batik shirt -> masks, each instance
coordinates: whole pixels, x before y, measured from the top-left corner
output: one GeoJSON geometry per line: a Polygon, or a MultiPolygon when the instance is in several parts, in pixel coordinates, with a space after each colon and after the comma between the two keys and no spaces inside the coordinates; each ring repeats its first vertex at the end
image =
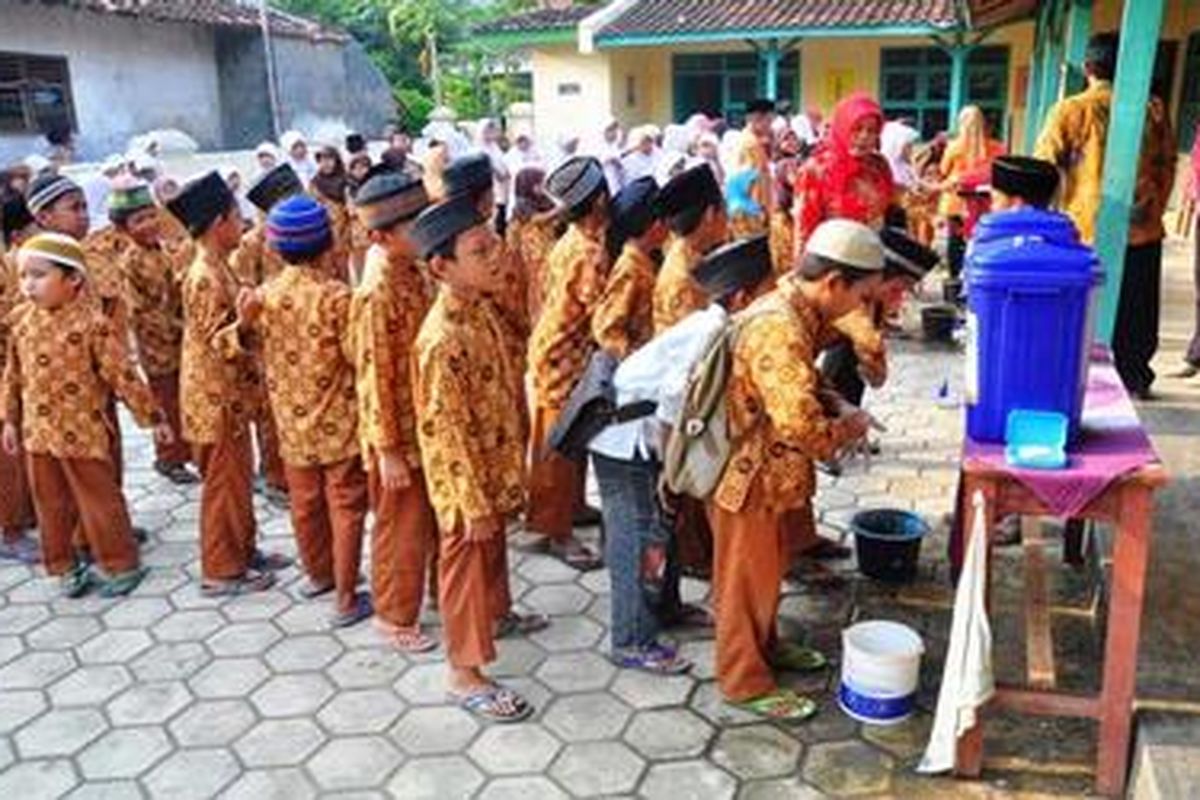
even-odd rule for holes
{"type": "Polygon", "coordinates": [[[707,307],[709,300],[707,293],[691,276],[702,255],[686,235],[673,238],[668,246],[661,271],[657,279],[653,297],[653,321],[655,333],[659,333],[675,324],[693,312],[707,307]]]}
{"type": "Polygon", "coordinates": [[[130,324],[137,347],[138,359],[149,378],[167,376],[179,370],[182,349],[183,325],[181,282],[183,270],[171,253],[161,246],[147,247],[132,242],[121,258],[120,265],[129,312],[130,324]]]}
{"type": "Polygon", "coordinates": [[[530,219],[523,221],[513,220],[509,225],[506,238],[510,250],[523,270],[527,291],[527,308],[531,325],[535,324],[540,315],[545,298],[549,254],[555,243],[553,221],[542,222],[530,219]]]}
{"type": "Polygon", "coordinates": [[[635,242],[626,243],[614,266],[607,285],[592,318],[592,336],[599,347],[622,360],[651,339],[654,333],[652,311],[655,282],[655,265],[653,259],[641,250],[635,242]]]}
{"type": "Polygon", "coordinates": [[[843,218],[861,222],[876,230],[883,228],[886,209],[893,203],[894,186],[889,165],[881,155],[875,153],[859,159],[858,168],[845,187],[840,189],[832,185],[833,165],[829,162],[835,157],[830,151],[813,156],[798,170],[794,186],[793,211],[795,222],[794,249],[801,254],[806,243],[818,225],[828,219],[843,218]]]}

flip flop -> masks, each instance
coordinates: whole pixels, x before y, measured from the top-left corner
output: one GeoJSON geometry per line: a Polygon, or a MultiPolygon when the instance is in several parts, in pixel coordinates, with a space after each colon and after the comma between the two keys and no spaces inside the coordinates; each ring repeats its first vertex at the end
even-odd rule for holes
{"type": "Polygon", "coordinates": [[[94,584],[94,577],[86,564],[78,563],[67,572],[59,577],[59,584],[60,592],[65,598],[74,599],[84,596],[94,584]]]}
{"type": "Polygon", "coordinates": [[[819,706],[812,700],[787,689],[777,689],[772,692],[749,700],[731,703],[735,707],[772,720],[795,722],[807,720],[816,714],[819,706]]]}
{"type": "Polygon", "coordinates": [[[495,639],[502,639],[517,635],[526,635],[546,629],[551,624],[548,616],[536,613],[526,614],[521,614],[511,611],[496,622],[495,639]]]}
{"type": "Polygon", "coordinates": [[[249,565],[251,569],[262,572],[278,572],[289,568],[295,563],[293,559],[281,553],[271,552],[265,552],[256,548],[251,557],[249,565]]]}
{"type": "Polygon", "coordinates": [[[572,522],[573,527],[594,527],[601,524],[602,520],[602,515],[599,510],[589,506],[586,506],[574,512],[572,522]]]}
{"type": "Polygon", "coordinates": [[[203,597],[210,598],[230,597],[265,591],[275,584],[275,577],[273,573],[249,570],[238,578],[223,580],[206,581],[201,584],[200,592],[203,597]]]}
{"type": "Polygon", "coordinates": [[[828,666],[828,658],[818,650],[789,642],[781,642],[776,646],[769,659],[772,666],[780,670],[796,672],[812,672],[822,670],[828,666]]]}
{"type": "Polygon", "coordinates": [[[328,594],[334,590],[335,586],[332,582],[328,584],[319,584],[311,580],[306,578],[302,583],[297,591],[299,595],[302,599],[310,600],[328,594]]]}
{"type": "Polygon", "coordinates": [[[619,668],[637,670],[657,675],[667,676],[684,674],[692,669],[694,663],[679,655],[676,649],[656,643],[645,647],[628,649],[614,653],[611,659],[619,668]]]}
{"type": "Polygon", "coordinates": [[[35,538],[26,533],[22,532],[13,537],[0,540],[0,560],[13,561],[28,565],[37,565],[41,560],[40,545],[35,538]]]}
{"type": "Polygon", "coordinates": [[[404,653],[415,654],[429,652],[435,650],[439,644],[437,640],[423,632],[417,625],[411,628],[398,628],[390,636],[391,643],[394,648],[404,653]]]}
{"type": "Polygon", "coordinates": [[[531,716],[534,709],[522,696],[508,689],[492,684],[463,693],[453,692],[448,693],[449,700],[477,717],[499,724],[509,724],[523,721],[531,716]]]}
{"type": "Polygon", "coordinates": [[[601,556],[590,548],[572,537],[562,542],[554,541],[550,543],[548,553],[567,565],[582,572],[592,571],[603,567],[603,560],[601,556]]]}
{"type": "Polygon", "coordinates": [[[111,598],[129,595],[139,585],[149,572],[147,567],[137,567],[131,570],[114,575],[107,579],[100,581],[99,596],[106,598],[111,598]]]}
{"type": "Polygon", "coordinates": [[[155,462],[154,467],[155,471],[170,482],[176,485],[192,485],[200,482],[200,478],[182,463],[176,463],[170,464],[159,462],[155,462]]]}
{"type": "Polygon", "coordinates": [[[350,610],[336,610],[329,620],[332,628],[347,628],[370,617],[374,613],[369,594],[360,593],[355,596],[355,605],[350,610]]]}

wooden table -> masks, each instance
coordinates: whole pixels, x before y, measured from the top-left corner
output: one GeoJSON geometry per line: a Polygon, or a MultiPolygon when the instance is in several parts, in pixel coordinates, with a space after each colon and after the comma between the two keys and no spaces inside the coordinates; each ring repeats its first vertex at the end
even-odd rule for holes
{"type": "MultiPolygon", "coordinates": [[[[1049,614],[1040,617],[1035,609],[1025,617],[1035,624],[1027,631],[1030,671],[1038,688],[997,684],[995,695],[986,708],[1010,710],[1021,714],[1095,719],[1100,724],[1095,771],[1095,788],[1103,796],[1121,795],[1127,778],[1140,631],[1150,541],[1152,533],[1153,493],[1169,481],[1164,468],[1153,463],[1115,481],[1086,507],[1078,517],[1115,525],[1109,608],[1100,693],[1092,696],[1054,691],[1052,656],[1049,679],[1035,675],[1046,662],[1035,651],[1044,653],[1049,634],[1049,614]]],[[[984,494],[984,530],[992,531],[995,521],[1008,515],[1051,516],[1043,502],[1008,472],[992,464],[969,459],[963,463],[963,531],[974,531],[974,508],[970,500],[978,490],[984,494]]],[[[977,777],[983,768],[984,709],[976,725],[958,740],[955,771],[960,776],[977,777]]],[[[986,568],[990,584],[990,546],[986,568]]],[[[1040,587],[1035,587],[1034,601],[1040,587]]]]}

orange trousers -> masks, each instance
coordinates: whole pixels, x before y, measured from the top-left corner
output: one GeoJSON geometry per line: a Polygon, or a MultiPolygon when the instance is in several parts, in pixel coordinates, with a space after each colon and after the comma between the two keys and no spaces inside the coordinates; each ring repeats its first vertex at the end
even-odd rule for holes
{"type": "Polygon", "coordinates": [[[804,506],[784,512],[781,519],[789,554],[789,559],[793,561],[803,556],[821,541],[817,532],[813,510],[811,504],[805,504],[804,506]]]}
{"type": "Polygon", "coordinates": [[[37,525],[32,496],[27,478],[26,461],[22,455],[10,456],[0,448],[0,532],[10,532],[14,533],[31,529],[37,525]]]}
{"type": "Polygon", "coordinates": [[[252,500],[253,484],[252,448],[248,426],[244,423],[230,423],[225,428],[225,433],[215,443],[195,446],[195,460],[202,476],[200,530],[202,577],[207,580],[231,580],[243,576],[248,568],[255,548],[257,532],[252,500]]]}
{"type": "Polygon", "coordinates": [[[780,514],[763,510],[752,494],[741,511],[734,514],[711,502],[709,510],[714,542],[713,601],[716,620],[716,676],[722,695],[731,702],[743,701],[774,691],[776,682],[768,660],[776,641],[776,620],[783,578],[789,562],[789,549],[780,514]]]}
{"type": "Polygon", "coordinates": [[[510,612],[511,600],[509,591],[506,537],[501,535],[490,541],[469,541],[460,529],[442,533],[439,558],[439,609],[443,624],[443,635],[448,662],[455,668],[482,667],[495,659],[494,624],[510,612]]]}
{"type": "Polygon", "coordinates": [[[27,470],[40,529],[44,565],[51,575],[63,575],[73,566],[75,559],[72,541],[75,530],[80,531],[91,553],[102,570],[109,575],[126,572],[138,566],[139,557],[114,465],[108,461],[99,459],[61,459],[47,455],[29,453],[27,457],[27,470]]]}
{"type": "Polygon", "coordinates": [[[177,465],[189,463],[191,456],[191,449],[181,436],[181,423],[179,393],[179,374],[177,371],[169,374],[150,378],[149,385],[160,406],[166,415],[166,419],[176,437],[171,444],[166,445],[155,442],[156,462],[166,465],[177,465]]]}
{"type": "Polygon", "coordinates": [[[565,458],[556,452],[547,450],[546,441],[560,410],[537,406],[533,409],[530,440],[529,500],[525,527],[530,531],[561,540],[572,536],[574,512],[583,506],[587,468],[583,464],[565,458]]]}
{"type": "Polygon", "coordinates": [[[368,503],[367,477],[358,456],[332,464],[309,467],[285,466],[290,498],[290,513],[302,562],[311,581],[320,586],[334,585],[341,605],[346,606],[355,595],[360,567],[364,524],[368,503]]]}
{"type": "Polygon", "coordinates": [[[279,441],[272,412],[266,407],[253,424],[258,451],[258,468],[264,479],[267,486],[284,491],[288,490],[286,469],[279,452],[279,441]]]}
{"type": "Polygon", "coordinates": [[[410,486],[399,490],[385,490],[380,483],[377,465],[373,463],[368,472],[368,486],[371,508],[374,514],[374,527],[372,532],[371,587],[375,614],[378,620],[397,627],[411,627],[417,623],[426,588],[427,564],[437,559],[438,540],[437,525],[422,472],[413,469],[410,486]]]}

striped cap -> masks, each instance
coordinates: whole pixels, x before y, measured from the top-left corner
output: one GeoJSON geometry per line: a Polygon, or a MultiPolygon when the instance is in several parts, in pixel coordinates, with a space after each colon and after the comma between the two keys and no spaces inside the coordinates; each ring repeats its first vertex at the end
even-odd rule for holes
{"type": "Polygon", "coordinates": [[[138,210],[153,206],[154,202],[150,187],[146,182],[127,176],[112,181],[111,190],[108,196],[108,208],[110,216],[115,217],[127,216],[138,210]]]}
{"type": "Polygon", "coordinates": [[[387,172],[371,177],[359,190],[354,201],[355,211],[362,225],[372,230],[383,230],[415,217],[428,205],[428,197],[422,181],[402,173],[387,172]]]}
{"type": "Polygon", "coordinates": [[[295,260],[306,260],[320,255],[332,246],[332,231],[327,210],[318,201],[307,195],[294,195],[274,205],[268,216],[266,224],[266,238],[269,246],[287,258],[295,260]]]}
{"type": "Polygon", "coordinates": [[[71,236],[48,232],[35,235],[23,243],[17,254],[18,265],[23,267],[29,258],[42,258],[50,261],[59,266],[76,271],[86,276],[87,272],[83,250],[79,242],[71,236]]]}
{"type": "Polygon", "coordinates": [[[55,174],[43,174],[34,179],[27,190],[26,203],[31,213],[36,214],[47,208],[60,198],[72,192],[82,192],[80,186],[66,176],[55,174]]]}

